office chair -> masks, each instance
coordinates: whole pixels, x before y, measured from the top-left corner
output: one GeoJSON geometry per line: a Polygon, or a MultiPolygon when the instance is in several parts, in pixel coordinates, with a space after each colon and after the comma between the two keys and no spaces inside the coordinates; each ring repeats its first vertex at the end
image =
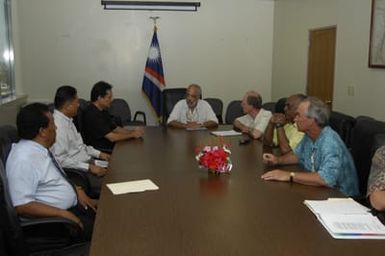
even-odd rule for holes
{"type": "Polygon", "coordinates": [[[185,98],[186,92],[186,88],[172,88],[168,89],[164,89],[162,93],[163,100],[162,111],[162,123],[163,125],[167,125],[167,120],[175,104],[180,100],[185,98]]]}
{"type": "Polygon", "coordinates": [[[121,126],[145,126],[146,124],[146,116],[144,112],[142,111],[136,111],[133,120],[131,120],[131,111],[129,106],[127,102],[123,99],[119,98],[116,98],[112,100],[110,108],[108,110],[111,115],[115,118],[117,124],[121,126]],[[142,120],[137,120],[138,116],[142,116],[142,120]]]}
{"type": "Polygon", "coordinates": [[[0,157],[2,162],[5,163],[12,146],[12,143],[15,143],[19,141],[19,136],[18,138],[17,130],[14,126],[8,125],[3,125],[5,126],[0,126],[0,157]]]}
{"type": "Polygon", "coordinates": [[[355,164],[357,171],[359,182],[359,187],[361,195],[366,195],[368,177],[370,172],[372,158],[375,152],[374,148],[376,135],[379,134],[385,133],[385,122],[379,121],[372,118],[363,116],[356,117],[356,122],[351,132],[351,136],[350,140],[351,144],[351,151],[355,164]]]}
{"type": "Polygon", "coordinates": [[[90,243],[80,243],[76,242],[77,237],[81,234],[81,228],[74,222],[67,219],[55,217],[49,218],[39,218],[20,221],[14,208],[10,196],[4,166],[2,161],[0,161],[0,223],[3,241],[0,243],[5,247],[6,255],[24,256],[25,255],[65,255],[64,252],[78,251],[80,255],[86,255],[90,243]]]}
{"type": "Polygon", "coordinates": [[[231,101],[227,107],[225,119],[226,124],[233,124],[234,120],[239,117],[243,115],[244,115],[243,112],[241,105],[241,101],[239,100],[233,100],[235,101],[231,101]]]}
{"type": "Polygon", "coordinates": [[[329,124],[332,129],[336,131],[344,142],[347,148],[350,148],[351,144],[350,146],[351,131],[355,124],[356,120],[356,119],[351,116],[335,111],[331,111],[329,120],[329,124]]]}
{"type": "Polygon", "coordinates": [[[222,111],[223,113],[223,103],[221,99],[217,98],[205,98],[204,100],[208,102],[216,115],[218,119],[220,125],[221,124],[223,123],[222,111]]]}
{"type": "Polygon", "coordinates": [[[54,112],[55,106],[53,102],[47,104],[48,106],[49,111],[52,113],[54,112]]]}
{"type": "Polygon", "coordinates": [[[280,98],[276,103],[275,106],[274,111],[271,112],[278,113],[285,113],[285,111],[284,110],[287,98],[286,97],[282,97],[284,98],[280,98]]]}
{"type": "Polygon", "coordinates": [[[275,108],[276,104],[275,102],[265,102],[267,103],[263,103],[262,108],[269,111],[273,113],[275,112],[275,108]]]}
{"type": "Polygon", "coordinates": [[[91,102],[84,100],[86,99],[79,98],[79,106],[77,114],[73,119],[73,121],[78,131],[81,135],[84,141],[84,130],[83,117],[83,113],[84,111],[90,103],[91,102]]]}

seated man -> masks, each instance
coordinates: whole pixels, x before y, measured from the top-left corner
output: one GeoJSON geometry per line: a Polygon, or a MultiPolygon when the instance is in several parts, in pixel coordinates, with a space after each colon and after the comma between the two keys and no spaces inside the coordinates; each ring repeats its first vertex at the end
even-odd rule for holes
{"type": "Polygon", "coordinates": [[[244,133],[250,136],[251,138],[256,139],[262,138],[266,128],[272,115],[270,111],[265,110],[261,107],[262,103],[262,98],[257,92],[253,91],[249,91],[244,96],[241,104],[243,111],[245,115],[237,118],[234,122],[234,127],[244,133]]]}
{"type": "Polygon", "coordinates": [[[295,149],[298,144],[302,139],[305,133],[298,131],[297,127],[294,122],[294,120],[297,108],[300,102],[306,98],[306,96],[302,94],[297,94],[291,96],[287,98],[284,109],[285,114],[279,113],[274,113],[265,132],[264,141],[265,145],[270,145],[279,146],[281,154],[285,154],[295,149]]]}
{"type": "Polygon", "coordinates": [[[86,142],[96,148],[102,150],[107,150],[112,151],[115,142],[135,138],[140,138],[144,135],[144,130],[141,126],[130,130],[116,125],[107,110],[110,106],[112,99],[112,86],[104,81],[98,81],[93,87],[91,91],[91,99],[92,103],[84,110],[84,130],[86,142]]]}
{"type": "Polygon", "coordinates": [[[204,127],[207,128],[213,128],[218,126],[218,120],[209,103],[205,101],[200,99],[201,95],[201,90],[200,85],[192,84],[188,86],[186,94],[186,99],[181,100],[177,102],[172,111],[167,121],[167,124],[169,127],[185,129],[191,128],[191,129],[204,127]]]}
{"type": "Polygon", "coordinates": [[[385,146],[381,146],[376,152],[372,160],[370,175],[368,181],[367,195],[372,206],[374,208],[379,211],[385,211],[385,146]]]}
{"type": "Polygon", "coordinates": [[[298,105],[297,114],[295,120],[299,131],[306,133],[304,137],[295,150],[278,157],[271,154],[264,154],[263,159],[268,163],[273,165],[294,164],[299,163],[306,172],[290,172],[278,169],[267,172],[262,175],[262,179],[267,180],[287,181],[316,186],[325,186],[332,187],[349,196],[353,196],[358,195],[358,179],[353,160],[348,150],[338,134],[328,126],[329,110],[327,106],[320,100],[314,97],[308,97],[298,105]]]}
{"type": "Polygon", "coordinates": [[[71,86],[62,86],[57,89],[54,102],[55,108],[53,115],[56,127],[56,140],[51,149],[52,152],[62,167],[67,168],[80,169],[78,170],[88,171],[88,179],[90,182],[92,194],[99,195],[102,181],[101,176],[105,175],[107,169],[91,163],[92,158],[99,158],[108,161],[111,155],[102,152],[84,144],[81,136],[78,132],[73,122],[72,118],[78,114],[79,102],[76,89],[71,86]]]}
{"type": "Polygon", "coordinates": [[[84,230],[84,239],[89,240],[91,237],[96,208],[96,202],[89,198],[81,188],[73,186],[53,156],[49,149],[55,141],[56,131],[53,117],[49,110],[47,105],[35,103],[27,106],[21,109],[17,116],[17,127],[19,135],[21,139],[17,144],[13,144],[12,148],[6,163],[6,171],[11,199],[18,215],[22,217],[32,218],[47,217],[62,217],[73,221],[79,224],[84,230]]]}

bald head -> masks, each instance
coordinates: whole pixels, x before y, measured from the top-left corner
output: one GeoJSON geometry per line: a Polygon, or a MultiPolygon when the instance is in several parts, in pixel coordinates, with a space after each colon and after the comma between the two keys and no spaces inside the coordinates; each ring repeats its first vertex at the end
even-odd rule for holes
{"type": "Polygon", "coordinates": [[[251,106],[255,109],[260,109],[262,104],[262,98],[259,93],[258,93],[255,91],[249,91],[245,93],[244,99],[245,99],[247,104],[251,106]]]}
{"type": "Polygon", "coordinates": [[[197,105],[199,98],[200,100],[201,94],[201,88],[199,85],[195,84],[192,84],[187,87],[186,96],[186,100],[187,104],[190,109],[194,109],[197,105]]]}
{"type": "Polygon", "coordinates": [[[289,122],[293,122],[295,117],[298,106],[302,101],[306,99],[306,96],[302,94],[296,94],[289,96],[286,101],[284,109],[286,117],[286,118],[289,122]]]}

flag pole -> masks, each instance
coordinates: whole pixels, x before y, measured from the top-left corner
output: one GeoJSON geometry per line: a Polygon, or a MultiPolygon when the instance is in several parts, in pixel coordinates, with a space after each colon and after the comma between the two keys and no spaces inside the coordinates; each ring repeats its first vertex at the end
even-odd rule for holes
{"type": "MultiPolygon", "coordinates": [[[[161,18],[158,16],[150,16],[149,18],[153,21],[154,25],[154,28],[153,29],[155,34],[157,31],[157,20],[161,18]]],[[[157,116],[157,119],[159,120],[157,120],[160,125],[161,123],[162,118],[161,116],[157,116]]]]}
{"type": "Polygon", "coordinates": [[[158,16],[151,16],[150,19],[152,19],[154,24],[154,32],[157,32],[157,20],[161,18],[158,16]]]}

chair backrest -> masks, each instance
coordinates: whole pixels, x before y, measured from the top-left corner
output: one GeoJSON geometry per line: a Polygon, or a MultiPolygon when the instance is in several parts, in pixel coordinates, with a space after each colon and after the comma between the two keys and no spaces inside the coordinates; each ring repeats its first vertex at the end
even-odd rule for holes
{"type": "Polygon", "coordinates": [[[275,108],[276,104],[275,102],[267,102],[262,104],[262,108],[269,111],[273,113],[275,112],[275,108]]]}
{"type": "Polygon", "coordinates": [[[19,139],[16,127],[9,125],[3,125],[5,126],[0,126],[0,157],[2,162],[5,163],[9,153],[11,149],[12,143],[18,142],[19,139]]]}
{"type": "Polygon", "coordinates": [[[79,98],[79,109],[83,110],[87,109],[86,108],[90,103],[90,102],[82,98],[79,98]]]}
{"type": "Polygon", "coordinates": [[[376,135],[381,133],[385,133],[385,122],[378,121],[368,117],[362,116],[356,117],[356,122],[351,132],[351,151],[355,164],[358,173],[360,193],[364,196],[366,193],[368,177],[370,172],[371,165],[371,161],[374,153],[373,144],[374,146],[374,139],[376,135]]]}
{"type": "Polygon", "coordinates": [[[204,100],[208,102],[216,115],[220,124],[224,123],[223,122],[223,118],[222,116],[223,110],[223,103],[221,99],[217,98],[205,98],[204,100]]]}
{"type": "Polygon", "coordinates": [[[131,112],[130,108],[128,104],[124,99],[118,98],[114,98],[111,103],[111,105],[108,111],[115,119],[115,120],[120,126],[124,126],[128,125],[131,121],[131,112]]]}
{"type": "Polygon", "coordinates": [[[276,102],[274,111],[272,112],[277,113],[285,113],[285,111],[284,110],[287,99],[288,98],[284,97],[282,98],[281,98],[276,102]]]}
{"type": "Polygon", "coordinates": [[[53,113],[55,108],[54,102],[53,104],[52,102],[47,104],[50,112],[53,113]]]}
{"type": "Polygon", "coordinates": [[[85,99],[79,98],[79,106],[77,115],[74,119],[74,123],[79,133],[82,135],[84,141],[84,130],[83,117],[83,113],[84,111],[90,103],[91,102],[86,101],[85,99]]]}
{"type": "Polygon", "coordinates": [[[166,125],[168,117],[173,109],[174,105],[180,100],[185,98],[186,92],[186,88],[171,88],[169,89],[164,89],[162,93],[163,97],[162,116],[162,121],[163,125],[166,125]]]}
{"type": "Polygon", "coordinates": [[[374,154],[377,150],[379,148],[384,145],[385,145],[385,133],[380,133],[375,135],[373,144],[372,149],[372,153],[374,154]]]}
{"type": "Polygon", "coordinates": [[[351,116],[339,112],[333,111],[330,114],[329,123],[330,127],[336,131],[344,142],[348,149],[349,148],[350,148],[351,131],[354,125],[355,125],[356,119],[351,116]]]}
{"type": "Polygon", "coordinates": [[[241,101],[239,100],[234,100],[229,103],[227,107],[226,112],[225,120],[226,124],[233,124],[234,120],[239,117],[243,115],[244,115],[243,112],[241,105],[241,101]]]}
{"type": "Polygon", "coordinates": [[[4,166],[2,161],[0,161],[0,225],[1,229],[4,234],[3,238],[7,253],[10,255],[27,255],[27,251],[22,230],[14,207],[13,207],[9,193],[7,180],[4,166]]]}

